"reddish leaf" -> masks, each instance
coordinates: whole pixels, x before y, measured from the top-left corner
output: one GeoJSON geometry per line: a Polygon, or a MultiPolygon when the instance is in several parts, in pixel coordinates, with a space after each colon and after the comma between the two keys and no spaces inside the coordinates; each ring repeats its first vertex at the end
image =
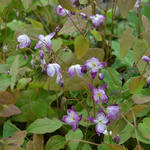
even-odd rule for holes
{"type": "Polygon", "coordinates": [[[3,109],[0,113],[0,117],[9,117],[13,115],[15,115],[21,113],[20,109],[14,105],[12,104],[7,106],[5,106],[7,107],[3,109]]]}

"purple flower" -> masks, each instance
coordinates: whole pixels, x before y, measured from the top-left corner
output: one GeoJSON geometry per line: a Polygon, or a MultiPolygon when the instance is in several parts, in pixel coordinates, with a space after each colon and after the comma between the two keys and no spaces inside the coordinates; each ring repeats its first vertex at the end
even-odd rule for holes
{"type": "Polygon", "coordinates": [[[36,44],[35,49],[39,49],[37,48],[42,49],[42,47],[44,47],[49,51],[52,47],[51,39],[52,39],[56,33],[54,32],[52,32],[52,33],[46,36],[41,35],[40,34],[38,38],[40,39],[38,43],[36,44]]]}
{"type": "Polygon", "coordinates": [[[22,49],[25,48],[29,48],[31,44],[31,40],[30,39],[27,35],[23,34],[24,35],[21,35],[17,37],[17,41],[19,42],[18,48],[22,49]]]}
{"type": "Polygon", "coordinates": [[[99,104],[99,100],[101,99],[103,103],[107,103],[108,101],[108,96],[106,95],[104,86],[98,87],[100,88],[95,88],[91,85],[89,85],[89,86],[92,91],[92,96],[96,104],[99,104]]]}
{"type": "Polygon", "coordinates": [[[58,5],[56,9],[57,14],[60,16],[64,17],[68,14],[70,17],[71,13],[67,10],[65,9],[60,5],[58,5]]]}
{"type": "Polygon", "coordinates": [[[73,109],[68,109],[67,111],[67,115],[63,116],[62,121],[72,126],[73,131],[77,131],[76,130],[78,127],[78,122],[82,119],[82,115],[78,116],[78,115],[73,105],[72,108],[73,109]]]}
{"type": "Polygon", "coordinates": [[[150,86],[150,76],[149,78],[148,76],[147,81],[148,86],[150,86]]]}
{"type": "Polygon", "coordinates": [[[119,113],[120,109],[116,103],[115,105],[109,106],[108,106],[106,111],[107,113],[107,117],[110,119],[117,120],[119,117],[119,113]]]}
{"type": "Polygon", "coordinates": [[[97,117],[89,117],[88,120],[89,120],[93,123],[96,124],[96,131],[98,135],[99,137],[102,132],[104,134],[106,132],[107,128],[107,123],[110,121],[108,119],[101,110],[100,110],[98,114],[97,113],[97,117]]]}
{"type": "Polygon", "coordinates": [[[99,80],[103,80],[104,79],[104,75],[101,73],[99,73],[98,78],[99,76],[99,80]]]}
{"type": "Polygon", "coordinates": [[[87,15],[86,14],[81,12],[79,15],[83,18],[87,18],[87,15]]]}
{"type": "Polygon", "coordinates": [[[3,47],[3,51],[5,54],[8,50],[8,47],[6,43],[3,47]]]}
{"type": "Polygon", "coordinates": [[[41,59],[45,58],[44,57],[44,51],[42,50],[40,50],[39,53],[41,59]]]}
{"type": "Polygon", "coordinates": [[[107,64],[103,63],[100,63],[98,59],[95,57],[91,57],[93,58],[89,59],[85,62],[85,66],[90,69],[90,71],[92,79],[94,79],[96,77],[97,73],[99,70],[100,69],[105,68],[103,67],[107,64]]]}
{"type": "Polygon", "coordinates": [[[62,74],[60,72],[58,75],[57,73],[56,82],[57,84],[61,85],[62,88],[64,84],[64,82],[62,78],[62,74]]]}
{"type": "Polygon", "coordinates": [[[77,75],[77,76],[82,77],[83,73],[81,71],[81,66],[78,64],[74,65],[73,65],[69,67],[68,72],[68,73],[70,77],[74,77],[76,71],[77,75]]]}
{"type": "Polygon", "coordinates": [[[45,59],[41,59],[41,63],[44,67],[46,64],[46,63],[45,59]]]}
{"type": "Polygon", "coordinates": [[[60,74],[61,70],[60,65],[56,63],[52,63],[54,64],[48,64],[47,67],[47,75],[51,77],[54,77],[55,73],[56,75],[60,74]]]}
{"type": "Polygon", "coordinates": [[[142,58],[142,60],[148,63],[150,62],[150,58],[149,57],[144,55],[142,58]]]}
{"type": "Polygon", "coordinates": [[[119,135],[118,135],[114,137],[114,140],[118,145],[120,141],[120,139],[119,135]]]}
{"type": "Polygon", "coordinates": [[[84,74],[87,73],[87,68],[84,64],[81,68],[81,72],[84,74]]]}
{"type": "Polygon", "coordinates": [[[138,8],[141,2],[141,0],[137,0],[134,7],[137,8],[138,8]]]}
{"type": "Polygon", "coordinates": [[[91,16],[90,18],[92,21],[93,26],[97,28],[101,26],[103,23],[105,19],[105,17],[103,15],[97,14],[95,16],[91,16]]]}

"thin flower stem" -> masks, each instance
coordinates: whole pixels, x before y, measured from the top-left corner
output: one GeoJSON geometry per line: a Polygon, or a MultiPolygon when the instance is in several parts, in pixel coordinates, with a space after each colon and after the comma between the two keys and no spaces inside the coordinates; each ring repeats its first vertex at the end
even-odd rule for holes
{"type": "Polygon", "coordinates": [[[75,141],[73,142],[80,142],[89,144],[97,146],[102,146],[102,144],[98,144],[93,142],[83,140],[77,139],[71,139],[73,140],[68,140],[67,143],[75,141]]]}
{"type": "Polygon", "coordinates": [[[140,143],[138,139],[138,134],[136,128],[136,120],[134,112],[132,110],[132,114],[134,122],[134,128],[137,142],[138,148],[138,150],[141,150],[140,143]]]}

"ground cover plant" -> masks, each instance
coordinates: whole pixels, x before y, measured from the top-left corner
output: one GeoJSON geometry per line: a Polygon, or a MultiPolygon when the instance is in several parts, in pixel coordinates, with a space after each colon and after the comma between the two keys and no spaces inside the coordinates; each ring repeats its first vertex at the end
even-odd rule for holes
{"type": "Polygon", "coordinates": [[[0,0],[0,150],[87,150],[150,150],[150,64],[150,2],[147,0],[0,0]]]}

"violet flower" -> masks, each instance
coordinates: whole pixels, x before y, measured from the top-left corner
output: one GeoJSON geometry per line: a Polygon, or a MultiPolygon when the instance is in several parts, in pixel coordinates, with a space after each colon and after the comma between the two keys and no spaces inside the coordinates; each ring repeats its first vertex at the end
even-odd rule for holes
{"type": "Polygon", "coordinates": [[[149,78],[148,76],[147,81],[148,86],[150,86],[150,76],[149,78]]]}
{"type": "Polygon", "coordinates": [[[45,58],[44,57],[44,51],[42,50],[40,50],[39,53],[41,59],[45,58]]]}
{"type": "Polygon", "coordinates": [[[77,76],[82,77],[83,73],[81,71],[82,67],[78,64],[74,65],[73,65],[69,67],[68,72],[68,73],[70,77],[74,77],[74,76],[76,72],[77,76]]]}
{"type": "Polygon", "coordinates": [[[56,13],[60,16],[65,17],[68,13],[69,17],[71,15],[70,10],[69,12],[66,8],[65,10],[61,5],[58,5],[56,9],[56,13]]]}
{"type": "Polygon", "coordinates": [[[100,27],[103,23],[105,19],[104,15],[97,14],[95,15],[90,17],[90,18],[92,21],[93,26],[96,28],[100,27]]]}
{"type": "Polygon", "coordinates": [[[104,134],[107,130],[107,123],[110,121],[108,119],[102,111],[100,110],[98,114],[97,113],[97,117],[89,117],[88,120],[89,120],[93,123],[96,124],[96,131],[99,137],[102,132],[104,134]]]}
{"type": "Polygon", "coordinates": [[[85,66],[90,69],[90,73],[93,80],[95,77],[96,77],[97,73],[99,70],[100,69],[104,68],[106,65],[106,63],[100,63],[98,59],[96,57],[92,57],[92,58],[87,60],[84,65],[85,66]]]}
{"type": "Polygon", "coordinates": [[[56,82],[56,83],[60,85],[62,88],[64,84],[64,82],[62,78],[62,74],[60,72],[58,75],[57,73],[56,82]]]}
{"type": "Polygon", "coordinates": [[[48,64],[47,67],[47,75],[51,77],[54,77],[55,73],[57,75],[61,73],[61,69],[59,64],[55,63],[51,64],[48,64]]]}
{"type": "Polygon", "coordinates": [[[92,91],[92,96],[96,104],[99,104],[99,100],[101,99],[103,103],[107,103],[108,101],[108,96],[106,95],[104,86],[98,87],[100,88],[95,88],[90,84],[89,86],[92,91]]]}
{"type": "Polygon", "coordinates": [[[29,48],[31,45],[31,41],[29,37],[25,34],[21,35],[17,37],[17,42],[18,40],[19,44],[17,47],[21,49],[25,48],[29,48]]]}
{"type": "Polygon", "coordinates": [[[150,62],[150,58],[149,57],[144,55],[142,58],[142,60],[148,63],[150,62]]]}
{"type": "Polygon", "coordinates": [[[63,116],[62,121],[70,125],[71,126],[72,126],[73,131],[77,131],[76,130],[78,127],[78,122],[82,119],[82,115],[78,116],[78,115],[73,105],[72,108],[73,109],[68,109],[67,111],[67,115],[63,116]]]}
{"type": "Polygon", "coordinates": [[[52,33],[46,36],[41,35],[40,34],[38,38],[40,39],[38,43],[36,44],[35,49],[39,49],[37,48],[42,49],[42,47],[44,47],[49,51],[52,47],[51,39],[52,39],[56,33],[54,32],[52,32],[52,33]]]}
{"type": "Polygon", "coordinates": [[[6,43],[3,47],[3,51],[5,54],[8,50],[8,47],[6,43]]]}
{"type": "Polygon", "coordinates": [[[137,0],[134,7],[137,8],[140,6],[141,0],[137,0]]]}
{"type": "Polygon", "coordinates": [[[104,75],[101,73],[99,73],[98,78],[99,76],[99,80],[103,80],[104,79],[104,75]]]}
{"type": "Polygon", "coordinates": [[[109,119],[117,120],[119,117],[120,108],[119,108],[117,104],[110,106],[108,106],[106,110],[107,116],[109,119]]]}
{"type": "Polygon", "coordinates": [[[114,140],[118,145],[120,141],[120,139],[119,135],[118,135],[114,137],[114,140]]]}

